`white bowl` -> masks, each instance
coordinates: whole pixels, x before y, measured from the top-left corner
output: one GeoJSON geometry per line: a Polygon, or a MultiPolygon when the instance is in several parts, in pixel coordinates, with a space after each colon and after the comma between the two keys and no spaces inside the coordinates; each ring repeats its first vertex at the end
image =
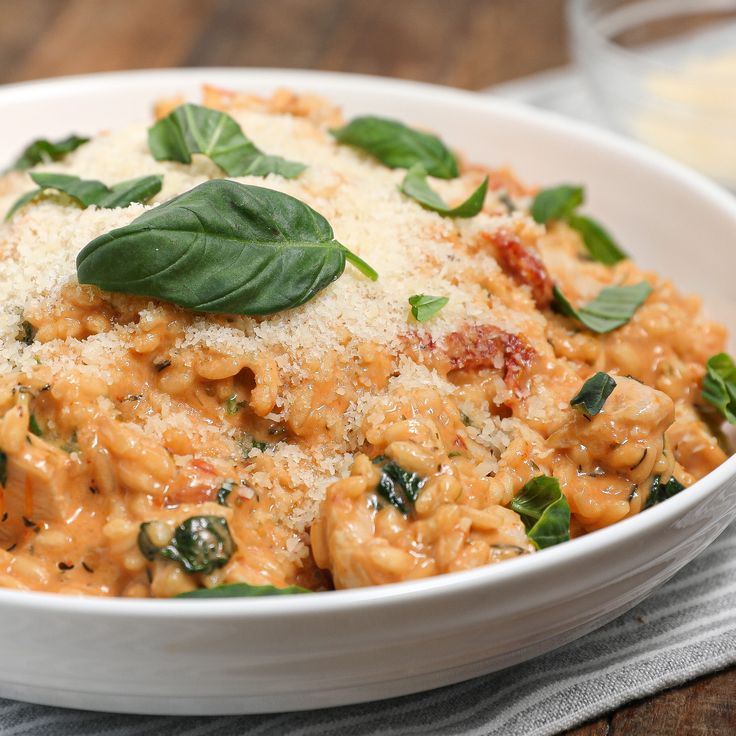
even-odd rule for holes
{"type": "MultiPolygon", "coordinates": [[[[189,600],[90,599],[0,590],[0,696],[87,709],[163,714],[225,714],[318,708],[396,696],[453,683],[531,658],[591,631],[637,603],[707,546],[736,515],[736,456],[670,501],[611,527],[536,554],[492,566],[409,583],[304,596],[257,599],[189,600]]],[[[480,95],[415,83],[313,72],[204,69],[95,75],[0,88],[0,160],[9,160],[31,137],[90,132],[148,118],[152,101],[181,91],[195,98],[202,81],[263,93],[280,86],[320,93],[343,105],[348,116],[369,111],[437,129],[446,141],[480,163],[511,164],[524,180],[537,183],[580,182],[586,184],[591,211],[612,229],[638,262],[672,277],[683,289],[704,295],[709,313],[736,329],[733,277],[736,267],[736,200],[703,178],[635,144],[573,122],[480,95]]]]}

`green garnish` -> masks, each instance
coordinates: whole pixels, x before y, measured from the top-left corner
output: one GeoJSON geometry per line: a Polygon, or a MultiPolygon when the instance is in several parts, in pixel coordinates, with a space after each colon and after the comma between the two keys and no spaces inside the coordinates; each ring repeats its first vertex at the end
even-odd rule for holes
{"type": "Polygon", "coordinates": [[[156,160],[175,161],[188,164],[192,162],[192,154],[198,153],[207,156],[229,176],[240,177],[249,175],[262,176],[277,174],[287,178],[294,178],[307,168],[301,163],[289,161],[279,156],[265,155],[244,134],[239,124],[229,115],[224,112],[192,104],[185,104],[178,107],[167,116],[154,124],[148,131],[148,142],[151,153],[156,160]]]}
{"type": "Polygon", "coordinates": [[[456,178],[459,174],[457,161],[452,153],[437,136],[419,131],[409,127],[398,121],[374,116],[362,116],[354,119],[344,127],[329,130],[338,142],[356,147],[372,155],[388,167],[410,169],[416,164],[421,164],[426,172],[433,177],[445,179],[456,178]]]}
{"type": "Polygon", "coordinates": [[[584,190],[581,186],[562,185],[540,191],[536,196],[531,206],[530,213],[535,221],[543,225],[553,220],[565,221],[580,234],[588,252],[593,260],[609,265],[613,265],[618,262],[627,258],[626,254],[621,250],[607,231],[597,222],[591,218],[575,213],[576,209],[584,202],[584,190]]]}
{"type": "Polygon", "coordinates": [[[178,594],[175,598],[214,598],[237,597],[254,597],[311,593],[312,591],[302,587],[294,585],[281,588],[270,585],[252,585],[245,583],[235,583],[231,584],[226,584],[210,588],[201,588],[196,590],[178,594]]]}
{"type": "Polygon", "coordinates": [[[232,539],[227,522],[224,518],[216,516],[195,516],[187,519],[177,527],[171,540],[166,546],[158,547],[150,539],[147,530],[151,522],[141,523],[138,539],[138,545],[146,559],[151,560],[158,556],[175,561],[188,573],[209,573],[227,563],[237,548],[232,539]]]}
{"type": "Polygon", "coordinates": [[[264,451],[268,449],[269,445],[268,443],[258,440],[246,433],[242,433],[238,441],[241,451],[243,457],[248,459],[251,449],[257,449],[261,451],[264,451]]]}
{"type": "Polygon", "coordinates": [[[570,404],[582,412],[584,416],[590,418],[598,414],[601,410],[607,399],[613,391],[616,386],[615,380],[609,375],[603,372],[598,372],[585,382],[576,396],[571,400],[570,404]]]}
{"type": "Polygon", "coordinates": [[[411,306],[411,312],[414,318],[419,322],[425,322],[438,313],[449,301],[449,297],[442,297],[426,295],[421,294],[409,297],[408,301],[411,306]]]}
{"type": "Polygon", "coordinates": [[[486,176],[480,186],[462,203],[454,207],[449,207],[435,191],[431,189],[427,181],[427,172],[421,164],[415,164],[407,173],[400,187],[401,191],[418,202],[423,207],[447,217],[469,218],[475,216],[482,210],[488,186],[488,177],[486,176]]]}
{"type": "Polygon", "coordinates": [[[427,479],[418,474],[404,469],[394,461],[383,456],[379,456],[372,460],[374,464],[381,466],[381,477],[376,489],[378,494],[398,509],[403,515],[407,515],[411,509],[427,479]]]}
{"type": "Polygon", "coordinates": [[[0,451],[0,485],[5,488],[7,481],[7,455],[4,451],[0,451]]]}
{"type": "Polygon", "coordinates": [[[225,409],[226,414],[232,416],[236,415],[239,412],[243,405],[243,402],[238,401],[237,395],[233,394],[226,399],[224,403],[225,409]]]}
{"type": "Polygon", "coordinates": [[[57,141],[50,141],[46,139],[37,139],[26,147],[10,168],[16,170],[26,170],[40,163],[47,163],[63,159],[68,154],[90,140],[88,138],[78,136],[73,134],[68,137],[57,141]]]}
{"type": "Polygon", "coordinates": [[[567,500],[560,488],[559,481],[555,478],[542,475],[529,480],[512,501],[510,507],[519,514],[526,527],[528,537],[538,550],[569,540],[570,512],[567,500]]]}
{"type": "Polygon", "coordinates": [[[558,287],[554,286],[553,293],[556,306],[559,312],[566,316],[576,319],[593,332],[601,334],[609,332],[627,323],[652,291],[651,285],[646,280],[634,285],[619,287],[606,287],[588,304],[577,309],[573,307],[558,287]]]}
{"type": "Polygon", "coordinates": [[[648,496],[642,510],[647,509],[657,504],[670,498],[686,488],[685,486],[672,476],[664,485],[661,481],[660,476],[654,476],[651,482],[648,496]]]}
{"type": "Polygon", "coordinates": [[[702,382],[702,397],[716,408],[730,424],[736,424],[736,366],[730,356],[725,353],[720,353],[711,357],[706,364],[706,373],[702,382]]]}
{"type": "Polygon", "coordinates": [[[279,191],[219,179],[209,181],[143,214],[125,226],[111,231],[90,242],[77,256],[77,275],[80,283],[94,285],[105,290],[158,298],[197,311],[233,314],[264,315],[296,307],[308,301],[342,274],[347,260],[373,281],[378,277],[374,270],[335,239],[332,228],[325,218],[302,202],[279,191]]]}
{"type": "Polygon", "coordinates": [[[109,209],[126,207],[135,202],[145,203],[161,190],[163,177],[159,175],[146,176],[122,182],[109,187],[97,180],[83,180],[76,176],[52,173],[34,172],[29,175],[39,187],[22,195],[6,213],[5,220],[10,219],[16,211],[39,196],[47,189],[54,189],[67,195],[83,208],[94,205],[101,208],[109,209]]]}
{"type": "Polygon", "coordinates": [[[33,434],[38,437],[42,437],[43,432],[34,414],[31,414],[29,421],[29,431],[33,434]]]}
{"type": "Polygon", "coordinates": [[[225,480],[219,490],[217,491],[216,498],[218,504],[224,506],[228,506],[227,500],[229,496],[233,490],[235,486],[235,481],[231,480],[225,480]]]}

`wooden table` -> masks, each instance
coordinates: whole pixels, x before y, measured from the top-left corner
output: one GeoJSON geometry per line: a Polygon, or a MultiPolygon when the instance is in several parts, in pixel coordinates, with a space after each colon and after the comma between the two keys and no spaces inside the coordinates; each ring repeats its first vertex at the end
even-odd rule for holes
{"type": "MultiPolygon", "coordinates": [[[[562,0],[104,0],[0,0],[0,84],[67,74],[123,69],[206,65],[311,68],[401,77],[475,89],[563,64],[567,59],[562,0]]],[[[567,736],[711,736],[736,733],[736,672],[736,667],[628,706],[572,732],[567,736]]]]}

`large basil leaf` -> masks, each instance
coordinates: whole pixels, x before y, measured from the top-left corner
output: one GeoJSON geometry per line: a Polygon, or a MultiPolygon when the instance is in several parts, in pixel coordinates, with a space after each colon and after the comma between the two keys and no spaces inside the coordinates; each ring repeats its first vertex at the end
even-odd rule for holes
{"type": "Polygon", "coordinates": [[[189,164],[193,153],[205,154],[229,176],[265,176],[272,173],[288,178],[295,178],[306,168],[303,164],[290,161],[278,156],[269,156],[260,151],[244,134],[238,123],[226,113],[194,104],[185,104],[178,107],[167,116],[154,124],[148,131],[149,148],[155,160],[171,160],[189,164]]]}
{"type": "Polygon", "coordinates": [[[151,541],[147,530],[150,522],[141,524],[138,539],[139,548],[147,559],[153,560],[157,555],[177,562],[188,573],[209,573],[227,563],[237,548],[231,536],[227,522],[224,518],[216,516],[195,516],[187,519],[177,527],[171,540],[166,546],[158,547],[151,541]]]}
{"type": "Polygon", "coordinates": [[[666,483],[662,483],[660,476],[655,476],[652,480],[646,502],[642,510],[647,509],[655,505],[672,497],[681,491],[685,489],[685,486],[672,476],[666,483]]]}
{"type": "Polygon", "coordinates": [[[720,353],[711,357],[706,364],[706,373],[702,382],[702,397],[716,408],[730,424],[736,424],[736,366],[730,356],[725,353],[720,353]]]}
{"type": "Polygon", "coordinates": [[[300,200],[274,190],[218,179],[207,182],[143,214],[128,225],[98,237],[87,245],[77,256],[77,273],[80,283],[95,285],[102,289],[157,298],[198,311],[255,315],[265,315],[301,305],[343,274],[346,258],[371,279],[377,278],[375,271],[334,239],[333,230],[325,218],[300,200]]]}
{"type": "Polygon", "coordinates": [[[475,216],[482,210],[488,186],[488,177],[486,176],[480,186],[462,203],[455,207],[449,207],[435,191],[431,189],[427,181],[427,172],[421,164],[417,164],[408,171],[400,187],[402,192],[415,200],[423,207],[447,217],[469,218],[475,216]]]}
{"type": "Polygon", "coordinates": [[[344,127],[329,130],[338,142],[356,147],[372,155],[389,168],[402,168],[409,169],[419,163],[428,174],[437,178],[450,179],[459,176],[458,165],[455,157],[437,136],[415,130],[395,120],[371,116],[363,116],[354,119],[344,127]]]}
{"type": "Polygon", "coordinates": [[[46,139],[37,139],[27,146],[13,164],[10,169],[21,170],[26,170],[40,163],[46,163],[63,159],[68,154],[90,140],[86,137],[81,137],[73,134],[66,138],[56,141],[50,141],[46,139]]]}
{"type": "Polygon", "coordinates": [[[580,234],[588,253],[593,260],[609,265],[613,265],[627,257],[610,235],[598,222],[589,217],[577,214],[576,210],[584,202],[584,188],[573,185],[561,185],[539,191],[530,207],[530,213],[535,221],[541,224],[545,224],[553,220],[565,221],[580,234]]]}
{"type": "Polygon", "coordinates": [[[586,417],[591,418],[600,412],[607,399],[613,391],[616,386],[615,380],[609,375],[603,372],[598,372],[590,378],[586,380],[578,394],[571,400],[570,404],[581,411],[586,417]]]}
{"type": "Polygon", "coordinates": [[[254,597],[311,593],[309,589],[294,585],[281,588],[270,585],[252,585],[245,583],[234,583],[232,584],[225,584],[211,588],[203,588],[179,594],[175,598],[192,598],[196,599],[209,598],[254,597]]]}
{"type": "Polygon", "coordinates": [[[511,508],[519,514],[527,530],[527,536],[539,550],[569,540],[570,518],[570,509],[566,498],[560,488],[559,481],[555,478],[542,475],[531,479],[512,500],[511,508]]]}
{"type": "Polygon", "coordinates": [[[110,188],[98,180],[84,180],[72,175],[54,173],[34,172],[29,175],[39,188],[23,195],[15,202],[6,215],[6,220],[11,218],[14,213],[48,189],[54,189],[67,195],[84,208],[94,205],[106,209],[126,207],[135,202],[145,203],[161,190],[163,179],[162,175],[150,175],[118,183],[110,188]]]}
{"type": "Polygon", "coordinates": [[[558,287],[554,286],[553,293],[557,310],[566,316],[576,319],[592,331],[601,334],[609,332],[627,323],[653,290],[651,286],[646,280],[637,284],[621,287],[606,287],[588,304],[577,309],[573,307],[558,287]]]}
{"type": "Polygon", "coordinates": [[[426,482],[425,478],[416,473],[406,470],[394,461],[383,456],[379,456],[372,460],[374,464],[381,466],[381,476],[376,490],[378,494],[404,514],[408,515],[422,488],[426,482]]]}

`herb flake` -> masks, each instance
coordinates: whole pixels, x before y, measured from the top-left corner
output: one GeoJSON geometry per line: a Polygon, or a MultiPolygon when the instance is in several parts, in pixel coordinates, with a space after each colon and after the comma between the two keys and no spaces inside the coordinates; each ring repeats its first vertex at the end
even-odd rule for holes
{"type": "Polygon", "coordinates": [[[449,298],[444,296],[433,296],[421,294],[409,297],[408,301],[411,306],[411,312],[413,317],[419,322],[425,322],[434,316],[449,302],[449,298]]]}
{"type": "Polygon", "coordinates": [[[435,212],[446,217],[469,218],[476,216],[483,208],[488,187],[488,177],[486,176],[480,186],[462,203],[454,207],[449,207],[437,193],[429,185],[427,181],[427,172],[421,164],[415,164],[407,173],[400,187],[401,192],[415,200],[424,208],[435,212]]]}
{"type": "Polygon", "coordinates": [[[570,402],[571,406],[581,411],[584,416],[591,418],[599,413],[616,386],[615,380],[609,375],[603,372],[598,372],[590,378],[586,380],[580,390],[570,402]]]}

